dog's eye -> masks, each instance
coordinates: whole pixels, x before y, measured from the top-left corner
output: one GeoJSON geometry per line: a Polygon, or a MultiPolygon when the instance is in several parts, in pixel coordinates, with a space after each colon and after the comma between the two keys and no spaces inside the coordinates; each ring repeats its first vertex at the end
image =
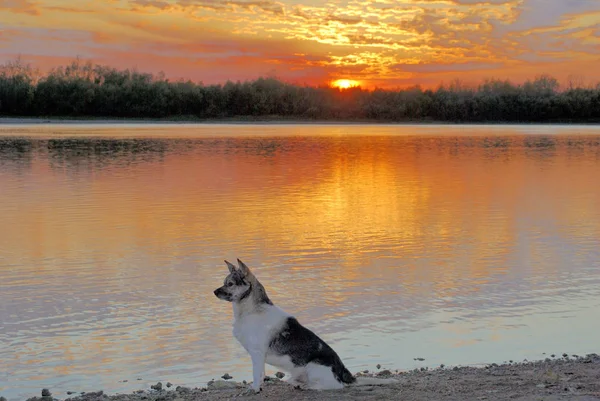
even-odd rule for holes
{"type": "Polygon", "coordinates": [[[229,287],[233,286],[233,284],[234,283],[230,282],[226,285],[229,287]]]}

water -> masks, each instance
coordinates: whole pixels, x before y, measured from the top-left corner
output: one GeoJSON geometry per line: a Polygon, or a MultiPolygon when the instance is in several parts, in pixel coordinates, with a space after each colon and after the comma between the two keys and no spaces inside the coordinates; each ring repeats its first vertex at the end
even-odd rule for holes
{"type": "Polygon", "coordinates": [[[65,397],[65,391],[129,392],[160,381],[198,387],[228,371],[236,380],[251,379],[251,360],[231,336],[231,305],[215,298],[212,291],[221,284],[227,270],[222,259],[242,258],[263,282],[271,298],[331,344],[353,372],[378,365],[393,369],[545,358],[542,353],[598,353],[600,281],[600,127],[501,126],[227,125],[68,125],[4,126],[0,128],[0,394],[15,400],[39,394],[41,387],[51,387],[55,396],[65,397]]]}

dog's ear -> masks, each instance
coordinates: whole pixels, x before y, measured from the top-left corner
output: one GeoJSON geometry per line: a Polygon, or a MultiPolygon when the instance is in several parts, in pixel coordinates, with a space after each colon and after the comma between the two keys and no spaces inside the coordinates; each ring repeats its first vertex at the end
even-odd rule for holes
{"type": "Polygon", "coordinates": [[[238,265],[239,265],[239,269],[245,277],[246,276],[250,273],[250,270],[247,265],[243,263],[240,259],[237,259],[238,265]]]}
{"type": "Polygon", "coordinates": [[[230,273],[232,273],[236,270],[236,266],[232,264],[226,260],[225,261],[225,262],[228,268],[230,273]]]}

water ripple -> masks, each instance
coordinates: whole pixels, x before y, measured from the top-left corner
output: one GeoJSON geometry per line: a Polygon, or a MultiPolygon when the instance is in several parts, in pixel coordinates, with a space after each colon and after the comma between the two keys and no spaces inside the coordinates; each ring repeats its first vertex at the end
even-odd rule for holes
{"type": "Polygon", "coordinates": [[[8,373],[0,378],[0,393],[12,400],[34,395],[44,386],[61,391],[130,391],[159,380],[197,386],[228,371],[238,380],[251,378],[248,355],[231,337],[231,307],[211,296],[226,272],[222,259],[241,257],[255,270],[273,300],[331,343],[352,370],[373,369],[374,364],[407,369],[424,365],[412,358],[424,357],[428,366],[542,357],[541,352],[596,352],[600,298],[600,187],[596,183],[600,165],[600,132],[597,127],[271,126],[267,134],[262,127],[217,126],[170,126],[42,127],[0,128],[0,226],[10,228],[0,231],[0,357],[8,373]]]}

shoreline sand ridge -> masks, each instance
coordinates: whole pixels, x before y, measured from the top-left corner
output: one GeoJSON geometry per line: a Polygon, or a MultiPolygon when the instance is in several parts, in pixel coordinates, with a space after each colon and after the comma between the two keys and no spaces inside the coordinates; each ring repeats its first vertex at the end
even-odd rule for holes
{"type": "Polygon", "coordinates": [[[241,395],[248,385],[231,381],[219,380],[203,388],[190,388],[173,385],[167,387],[160,383],[147,390],[139,390],[131,394],[107,395],[102,391],[58,398],[48,395],[51,390],[44,389],[45,396],[30,398],[26,401],[55,401],[59,399],[73,401],[217,401],[235,398],[258,400],[266,399],[277,400],[289,399],[310,401],[319,400],[333,401],[352,400],[393,400],[400,399],[406,401],[433,400],[485,400],[489,401],[512,400],[537,400],[554,401],[561,400],[600,401],[600,356],[596,354],[564,356],[537,361],[502,364],[493,363],[482,367],[442,367],[431,370],[425,368],[396,373],[386,369],[363,375],[397,379],[397,384],[377,386],[350,386],[342,390],[321,391],[299,390],[276,378],[266,381],[260,394],[254,395],[241,395]]]}

